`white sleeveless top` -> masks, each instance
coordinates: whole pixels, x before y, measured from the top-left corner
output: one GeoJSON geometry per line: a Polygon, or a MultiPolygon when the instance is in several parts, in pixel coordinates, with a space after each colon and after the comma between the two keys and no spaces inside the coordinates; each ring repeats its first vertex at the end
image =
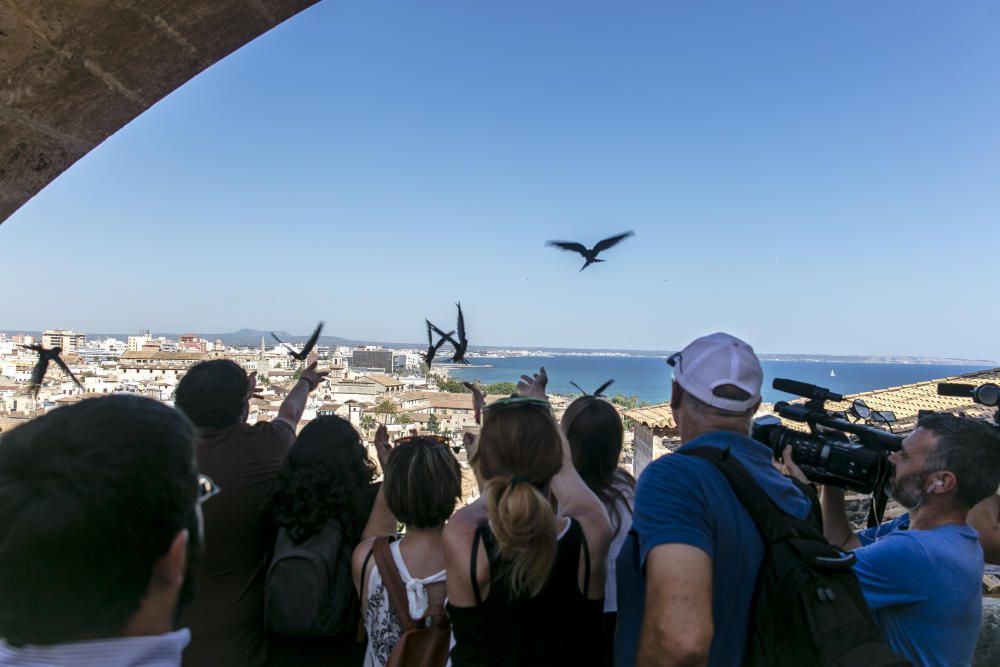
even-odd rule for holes
{"type": "MultiPolygon", "coordinates": [[[[365,608],[365,626],[369,637],[363,667],[384,667],[402,632],[399,621],[389,599],[387,590],[383,583],[374,556],[370,560],[370,571],[365,608]]],[[[410,617],[414,620],[421,618],[428,608],[428,596],[425,586],[446,581],[446,571],[442,570],[423,579],[412,578],[400,553],[400,544],[402,540],[398,539],[389,544],[392,556],[406,589],[410,617]]]]}

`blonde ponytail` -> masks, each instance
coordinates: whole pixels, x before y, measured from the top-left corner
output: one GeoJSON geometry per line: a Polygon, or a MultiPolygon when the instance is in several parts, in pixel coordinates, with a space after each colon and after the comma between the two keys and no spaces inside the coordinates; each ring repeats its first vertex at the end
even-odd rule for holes
{"type": "Polygon", "coordinates": [[[555,562],[557,549],[555,518],[549,499],[522,475],[517,475],[512,478],[495,477],[486,483],[486,492],[488,500],[488,511],[503,567],[502,571],[497,573],[505,579],[513,597],[533,597],[539,594],[547,581],[555,562]]]}

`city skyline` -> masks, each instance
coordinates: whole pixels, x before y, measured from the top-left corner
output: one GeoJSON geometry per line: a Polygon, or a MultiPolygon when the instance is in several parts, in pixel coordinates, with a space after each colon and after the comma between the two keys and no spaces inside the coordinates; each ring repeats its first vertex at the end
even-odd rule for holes
{"type": "Polygon", "coordinates": [[[875,355],[991,359],[997,349],[987,335],[1000,321],[975,286],[977,249],[1000,246],[1000,194],[994,184],[1000,165],[999,12],[979,4],[846,2],[833,6],[745,6],[714,1],[691,6],[641,2],[624,9],[591,2],[512,6],[350,2],[317,4],[213,66],[158,103],[65,172],[0,227],[0,263],[23,287],[4,292],[4,323],[40,330],[58,323],[85,331],[131,331],[138,320],[151,330],[185,332],[190,321],[207,331],[231,332],[244,327],[305,333],[322,318],[332,333],[355,340],[420,342],[424,317],[442,325],[454,319],[454,301],[463,302],[472,346],[670,350],[710,331],[729,330],[765,353],[875,355]],[[575,239],[588,245],[629,228],[637,235],[601,256],[607,261],[580,273],[577,258],[544,246],[549,239],[575,239]]]}
{"type": "MultiPolygon", "coordinates": [[[[192,330],[159,332],[141,328],[131,333],[106,331],[84,332],[76,329],[50,328],[43,329],[0,329],[0,335],[11,337],[26,335],[41,339],[42,334],[53,332],[60,335],[73,334],[86,338],[87,344],[114,338],[122,342],[145,336],[152,340],[177,339],[183,349],[184,339],[198,339],[210,345],[219,340],[230,348],[257,349],[262,343],[267,350],[280,350],[285,349],[270,337],[271,331],[244,328],[228,332],[200,332],[192,330]]],[[[876,355],[872,354],[842,355],[819,352],[786,352],[770,350],[757,350],[758,355],[766,359],[809,359],[869,363],[918,363],[963,362],[990,364],[999,364],[1000,360],[991,358],[945,357],[911,355],[876,355]]],[[[677,350],[667,349],[617,348],[583,348],[523,345],[470,345],[470,356],[502,352],[513,354],[535,352],[558,354],[623,355],[630,356],[664,356],[677,350]]],[[[368,346],[380,346],[389,349],[423,351],[425,344],[417,341],[391,341],[350,338],[325,333],[319,339],[318,347],[330,350],[337,348],[358,348],[368,346]]],[[[295,345],[304,342],[310,335],[275,330],[288,343],[295,345]]],[[[449,365],[446,359],[438,363],[449,365]]],[[[451,350],[447,344],[444,349],[451,350]]]]}

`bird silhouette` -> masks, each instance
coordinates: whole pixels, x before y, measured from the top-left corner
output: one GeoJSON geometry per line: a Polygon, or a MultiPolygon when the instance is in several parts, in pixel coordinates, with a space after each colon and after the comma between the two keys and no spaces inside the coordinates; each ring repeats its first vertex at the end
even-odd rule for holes
{"type": "Polygon", "coordinates": [[[425,319],[427,327],[428,342],[429,344],[427,352],[422,356],[429,370],[438,350],[446,341],[451,340],[451,336],[454,332],[445,333],[429,321],[425,319]],[[432,333],[437,333],[439,337],[439,341],[435,344],[432,337],[432,333]]]}
{"type": "Polygon", "coordinates": [[[460,302],[455,304],[458,310],[457,323],[458,339],[457,343],[450,334],[444,336],[452,345],[454,349],[454,353],[451,362],[453,363],[470,364],[465,358],[469,343],[466,335],[464,317],[460,302]]]}
{"type": "Polygon", "coordinates": [[[557,241],[550,241],[545,244],[548,246],[557,247],[563,250],[579,253],[586,261],[579,271],[582,271],[591,264],[606,261],[596,258],[598,254],[611,248],[626,238],[634,235],[634,231],[630,231],[605,239],[597,243],[593,248],[589,249],[577,242],[557,241]]]}
{"type": "Polygon", "coordinates": [[[20,347],[26,349],[34,351],[39,354],[39,359],[33,368],[28,391],[29,395],[37,398],[40,389],[45,377],[50,361],[54,361],[73,381],[83,391],[83,386],[73,374],[65,363],[60,357],[62,348],[58,346],[48,349],[39,344],[33,344],[31,345],[20,345],[20,347]]]}
{"type": "Polygon", "coordinates": [[[597,390],[590,394],[584,390],[578,385],[574,382],[570,380],[570,384],[586,396],[601,397],[603,393],[610,385],[614,383],[614,379],[610,379],[603,384],[599,386],[597,390]]]}
{"type": "Polygon", "coordinates": [[[316,328],[301,350],[297,351],[289,345],[277,337],[274,332],[271,332],[272,337],[280,344],[286,347],[290,352],[292,357],[300,361],[304,361],[315,346],[325,323],[321,321],[316,328]]]}

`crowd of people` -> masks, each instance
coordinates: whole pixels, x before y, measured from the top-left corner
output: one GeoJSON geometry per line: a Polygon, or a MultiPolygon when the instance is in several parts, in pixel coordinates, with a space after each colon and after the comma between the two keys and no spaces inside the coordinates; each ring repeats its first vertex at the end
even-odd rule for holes
{"type": "MultiPolygon", "coordinates": [[[[892,456],[891,496],[908,512],[880,526],[856,531],[847,518],[843,490],[827,485],[818,498],[788,449],[777,463],[768,447],[749,437],[751,421],[761,402],[762,368],[750,345],[724,333],[699,338],[667,360],[673,370],[671,405],[683,446],[651,463],[637,481],[619,465],[623,444],[623,420],[611,404],[595,395],[576,398],[558,423],[546,398],[546,371],[521,378],[516,395],[487,404],[474,392],[482,430],[465,445],[482,494],[463,507],[461,468],[445,438],[415,432],[392,443],[383,427],[375,435],[376,464],[352,424],[335,416],[318,417],[295,435],[308,395],[325,379],[314,363],[307,367],[272,422],[246,423],[256,377],[227,360],[206,361],[190,369],[177,387],[176,409],[138,396],[114,395],[62,407],[2,435],[0,449],[0,665],[105,666],[382,665],[710,665],[771,664],[756,657],[771,649],[776,665],[788,646],[822,655],[833,640],[790,626],[775,646],[761,646],[769,613],[785,590],[770,583],[776,571],[773,525],[792,525],[800,552],[835,553],[841,566],[831,583],[802,609],[824,604],[852,616],[853,628],[871,628],[862,645],[841,645],[839,659],[881,647],[882,664],[970,665],[980,626],[984,557],[997,558],[1000,429],[979,420],[945,414],[925,415],[892,456]],[[845,608],[852,590],[864,604],[845,608]]],[[[853,641],[853,629],[839,635],[840,645],[853,641]]]]}

